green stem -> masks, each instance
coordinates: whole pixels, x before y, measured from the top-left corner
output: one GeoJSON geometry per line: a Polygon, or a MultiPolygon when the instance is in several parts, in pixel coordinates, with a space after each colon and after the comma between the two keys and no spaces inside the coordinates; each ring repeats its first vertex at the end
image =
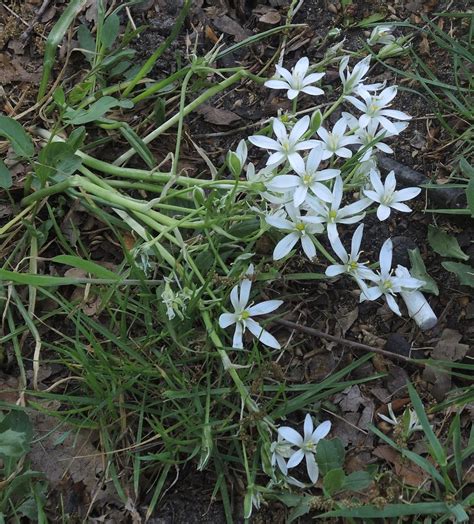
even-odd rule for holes
{"type": "Polygon", "coordinates": [[[342,94],[330,107],[323,115],[323,121],[325,121],[339,106],[343,101],[344,98],[342,94]]]}
{"type": "MultiPolygon", "coordinates": [[[[143,138],[144,143],[148,144],[168,129],[178,123],[180,119],[184,117],[193,111],[202,104],[217,94],[226,89],[249,74],[245,70],[241,70],[231,76],[227,79],[212,87],[206,91],[192,102],[185,107],[182,111],[175,115],[152,132],[143,138]]],[[[120,156],[114,163],[116,165],[120,165],[128,161],[137,152],[133,149],[130,149],[120,156]]]]}
{"type": "Polygon", "coordinates": [[[327,260],[333,264],[337,264],[337,261],[331,256],[318,239],[314,236],[313,235],[313,239],[316,246],[319,251],[325,256],[327,260]]]}

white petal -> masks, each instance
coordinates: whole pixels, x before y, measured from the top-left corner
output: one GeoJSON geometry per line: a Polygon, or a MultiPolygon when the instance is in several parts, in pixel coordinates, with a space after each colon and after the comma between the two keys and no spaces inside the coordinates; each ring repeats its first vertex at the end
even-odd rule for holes
{"type": "Polygon", "coordinates": [[[307,57],[303,57],[298,60],[293,69],[293,74],[301,76],[299,77],[304,77],[306,74],[308,70],[309,66],[309,60],[307,57]]]}
{"type": "Polygon", "coordinates": [[[346,272],[346,269],[344,265],[339,265],[335,264],[327,267],[325,271],[326,276],[330,277],[334,277],[342,274],[346,272]]]}
{"type": "Polygon", "coordinates": [[[375,170],[371,170],[369,176],[372,186],[377,194],[380,195],[384,194],[385,190],[384,186],[379,175],[375,170]]]}
{"type": "Polygon", "coordinates": [[[331,428],[331,422],[329,421],[324,421],[324,422],[317,426],[312,435],[312,439],[315,443],[327,436],[331,428]]]}
{"type": "Polygon", "coordinates": [[[276,455],[276,461],[280,470],[285,476],[288,474],[288,470],[286,461],[285,460],[281,455],[277,454],[276,455]]]}
{"type": "Polygon", "coordinates": [[[264,329],[256,322],[252,319],[247,319],[247,326],[250,332],[262,343],[274,349],[280,349],[281,347],[277,339],[267,331],[264,329]]]}
{"type": "Polygon", "coordinates": [[[307,236],[303,236],[302,238],[301,236],[301,241],[302,247],[304,252],[311,261],[316,255],[316,249],[312,240],[307,236]]]}
{"type": "Polygon", "coordinates": [[[231,290],[230,299],[235,311],[238,311],[239,309],[239,293],[238,286],[236,286],[231,290]]]}
{"type": "Polygon", "coordinates": [[[352,238],[351,247],[351,258],[355,260],[358,256],[362,239],[364,227],[364,224],[360,224],[357,228],[352,238]]]}
{"type": "Polygon", "coordinates": [[[339,235],[332,235],[329,239],[333,250],[343,263],[347,263],[349,257],[344,247],[343,246],[341,241],[339,235]]]}
{"type": "Polygon", "coordinates": [[[264,86],[272,89],[289,89],[290,87],[288,83],[281,80],[276,80],[272,79],[267,81],[264,84],[264,86]]]}
{"type": "Polygon", "coordinates": [[[329,138],[329,134],[327,130],[322,126],[320,126],[316,132],[321,139],[325,142],[328,142],[329,138]]]}
{"type": "Polygon", "coordinates": [[[270,190],[275,191],[282,190],[286,190],[294,188],[298,186],[300,182],[300,177],[295,175],[281,175],[275,177],[266,184],[266,187],[270,190]]]}
{"type": "Polygon", "coordinates": [[[301,91],[304,93],[308,94],[312,96],[319,96],[324,94],[324,91],[321,89],[317,87],[313,86],[306,86],[301,89],[301,91]]]}
{"type": "Polygon", "coordinates": [[[299,92],[299,90],[293,89],[289,89],[287,92],[287,96],[289,100],[293,100],[294,99],[298,96],[299,92]]]}
{"type": "Polygon", "coordinates": [[[385,294],[385,296],[387,303],[389,307],[393,312],[399,316],[401,316],[401,313],[399,308],[393,296],[389,294],[385,294]]]}
{"type": "Polygon", "coordinates": [[[380,221],[384,221],[389,217],[391,213],[391,209],[387,206],[382,204],[377,208],[377,216],[380,221]]]}
{"type": "Polygon", "coordinates": [[[286,69],[278,65],[276,65],[276,70],[279,75],[284,78],[287,82],[291,84],[293,80],[292,76],[289,70],[286,69]]]}
{"type": "Polygon", "coordinates": [[[300,172],[304,171],[304,161],[300,154],[296,153],[290,153],[292,154],[288,155],[288,160],[291,166],[296,172],[300,172]]]}
{"type": "Polygon", "coordinates": [[[393,193],[396,187],[396,179],[394,171],[390,171],[387,175],[385,181],[385,191],[389,193],[393,193]]]}
{"type": "Polygon", "coordinates": [[[304,424],[304,440],[307,441],[311,438],[313,431],[314,426],[313,425],[313,421],[311,416],[308,412],[305,417],[304,424]]]}
{"type": "Polygon", "coordinates": [[[290,443],[294,445],[299,446],[303,443],[303,439],[302,437],[297,431],[290,427],[284,426],[285,427],[280,427],[278,430],[278,434],[285,440],[290,443]]]}
{"type": "Polygon", "coordinates": [[[243,334],[243,328],[241,323],[237,321],[233,339],[233,343],[232,347],[236,349],[243,349],[243,342],[242,338],[243,334]]]}
{"type": "Polygon", "coordinates": [[[345,132],[347,127],[347,122],[344,118],[340,118],[335,124],[333,128],[333,134],[340,136],[344,135],[345,132]]]}
{"type": "Polygon", "coordinates": [[[378,121],[379,121],[381,126],[385,129],[391,133],[395,134],[397,133],[397,129],[392,122],[387,119],[386,117],[382,115],[378,117],[378,121]]]}
{"type": "Polygon", "coordinates": [[[413,199],[414,198],[420,194],[422,188],[418,188],[412,187],[410,188],[406,188],[395,192],[394,197],[395,202],[399,202],[413,199]]]}
{"type": "Polygon", "coordinates": [[[279,260],[285,257],[292,249],[297,242],[300,237],[295,233],[290,233],[280,240],[274,249],[273,256],[273,260],[279,260]]]}
{"type": "Polygon", "coordinates": [[[361,294],[360,297],[360,301],[366,300],[373,301],[377,299],[383,294],[381,290],[377,287],[373,286],[375,287],[369,287],[364,289],[361,294]]]}
{"type": "Polygon", "coordinates": [[[259,135],[253,135],[248,138],[251,143],[256,146],[264,149],[277,150],[277,151],[281,149],[281,145],[278,142],[271,138],[259,135]]]}
{"type": "Polygon", "coordinates": [[[412,117],[409,115],[400,111],[395,110],[385,109],[380,112],[380,114],[385,116],[399,120],[410,120],[412,117]]]}
{"type": "Polygon", "coordinates": [[[381,248],[379,258],[380,266],[380,270],[383,276],[390,272],[392,263],[393,245],[392,241],[389,237],[383,244],[381,248]]]}
{"type": "Polygon", "coordinates": [[[309,127],[310,117],[307,115],[297,121],[290,133],[289,139],[290,143],[294,144],[302,137],[309,127]]]}
{"type": "Polygon", "coordinates": [[[266,222],[270,225],[279,229],[287,230],[291,231],[293,228],[293,224],[289,221],[278,216],[273,215],[269,215],[265,217],[266,222]]]}
{"type": "Polygon", "coordinates": [[[352,157],[352,153],[348,148],[342,147],[343,148],[338,148],[335,152],[335,154],[341,158],[350,158],[352,157]]]}
{"type": "Polygon", "coordinates": [[[381,199],[379,195],[379,194],[374,191],[370,190],[363,190],[364,195],[374,202],[380,203],[381,199]]]}
{"type": "Polygon", "coordinates": [[[300,186],[296,188],[293,196],[294,200],[294,205],[297,207],[301,205],[304,201],[306,197],[308,189],[308,187],[304,185],[300,185],[300,186]]]}
{"type": "Polygon", "coordinates": [[[236,323],[236,315],[231,313],[225,313],[219,316],[219,326],[224,329],[233,324],[236,323]]]}
{"type": "Polygon", "coordinates": [[[287,465],[288,468],[292,468],[298,466],[304,458],[304,454],[303,450],[299,449],[289,458],[287,465]]]}
{"type": "Polygon", "coordinates": [[[247,309],[248,313],[253,316],[271,313],[283,304],[283,300],[268,300],[252,306],[247,309]]]}
{"type": "Polygon", "coordinates": [[[325,76],[325,73],[312,73],[304,78],[303,82],[303,86],[310,86],[308,85],[318,81],[325,76]]]}
{"type": "Polygon", "coordinates": [[[333,196],[332,209],[334,210],[338,210],[340,206],[342,200],[343,194],[343,183],[342,178],[341,176],[337,176],[334,183],[333,190],[333,196]]]}
{"type": "Polygon", "coordinates": [[[314,183],[311,185],[311,189],[316,196],[322,200],[329,203],[332,201],[332,193],[327,187],[320,183],[314,183]]]}
{"type": "Polygon", "coordinates": [[[318,481],[319,471],[314,455],[310,452],[305,453],[305,454],[307,470],[308,475],[312,483],[314,484],[318,481]]]}
{"type": "Polygon", "coordinates": [[[275,167],[284,161],[286,158],[285,154],[279,151],[276,152],[272,154],[271,154],[267,160],[266,165],[275,167]]]}
{"type": "Polygon", "coordinates": [[[340,174],[340,170],[336,169],[324,169],[316,173],[317,177],[316,177],[318,181],[322,181],[329,180],[334,178],[340,174]]]}
{"type": "Polygon", "coordinates": [[[287,132],[285,125],[277,118],[273,118],[273,130],[279,142],[282,142],[282,140],[286,139],[288,135],[287,132]]]}
{"type": "Polygon", "coordinates": [[[390,207],[400,212],[410,212],[412,211],[410,207],[407,205],[403,203],[398,202],[394,202],[390,204],[390,207]]]}
{"type": "Polygon", "coordinates": [[[243,279],[240,286],[240,294],[239,305],[242,310],[245,308],[248,303],[252,284],[251,280],[247,279],[243,279]]]}
{"type": "Polygon", "coordinates": [[[358,109],[364,112],[366,109],[366,107],[363,102],[352,96],[347,96],[344,98],[348,101],[358,109]]]}
{"type": "Polygon", "coordinates": [[[312,139],[308,140],[304,140],[295,144],[294,149],[297,151],[303,150],[312,149],[319,146],[319,141],[312,139]]]}

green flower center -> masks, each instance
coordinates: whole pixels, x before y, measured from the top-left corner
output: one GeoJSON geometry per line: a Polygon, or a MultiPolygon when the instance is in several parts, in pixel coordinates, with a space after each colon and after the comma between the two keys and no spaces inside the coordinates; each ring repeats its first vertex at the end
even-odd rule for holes
{"type": "Polygon", "coordinates": [[[329,218],[331,222],[334,221],[337,217],[337,211],[335,210],[331,210],[329,213],[329,218]]]}
{"type": "Polygon", "coordinates": [[[240,316],[242,320],[245,320],[249,318],[250,317],[250,313],[246,310],[242,312],[240,316]]]}
{"type": "Polygon", "coordinates": [[[303,232],[305,229],[305,224],[301,222],[300,222],[295,225],[295,229],[300,232],[303,232]]]}
{"type": "Polygon", "coordinates": [[[313,175],[307,174],[306,173],[303,177],[303,181],[304,185],[308,186],[311,185],[311,184],[313,180],[313,175]]]}
{"type": "Polygon", "coordinates": [[[349,272],[350,271],[355,271],[358,267],[358,263],[355,261],[350,261],[348,265],[349,272]]]}

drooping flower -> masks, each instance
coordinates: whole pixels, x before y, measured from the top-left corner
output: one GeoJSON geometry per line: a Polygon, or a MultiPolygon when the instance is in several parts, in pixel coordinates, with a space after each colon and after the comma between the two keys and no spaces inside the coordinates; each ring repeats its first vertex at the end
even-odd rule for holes
{"type": "Polygon", "coordinates": [[[278,433],[288,442],[298,448],[290,457],[287,464],[288,469],[298,466],[305,458],[308,476],[313,484],[317,482],[319,474],[319,469],[315,459],[317,445],[320,440],[326,437],[330,430],[331,426],[331,421],[325,421],[319,425],[314,429],[312,417],[307,413],[304,423],[304,432],[303,436],[291,427],[286,426],[278,428],[278,433]]]}
{"type": "Polygon", "coordinates": [[[365,196],[374,202],[378,203],[377,216],[380,221],[384,221],[390,216],[391,208],[401,212],[411,212],[411,210],[403,201],[411,200],[420,194],[421,189],[414,187],[396,190],[396,178],[393,170],[387,176],[383,184],[377,171],[373,170],[370,173],[370,179],[373,189],[363,191],[365,196]]]}
{"type": "Polygon", "coordinates": [[[396,415],[395,415],[393,410],[392,403],[388,403],[388,408],[389,416],[379,413],[378,415],[381,419],[390,424],[394,426],[397,426],[406,421],[405,420],[408,415],[407,423],[407,427],[404,428],[407,434],[407,438],[412,433],[416,431],[422,431],[423,428],[415,411],[409,408],[403,413],[401,420],[397,419],[396,415]]]}
{"type": "Polygon", "coordinates": [[[232,173],[236,178],[239,177],[242,170],[245,164],[247,157],[248,151],[247,146],[245,140],[241,140],[238,145],[235,152],[233,151],[229,151],[227,157],[227,162],[230,169],[232,173]]]}
{"type": "Polygon", "coordinates": [[[307,57],[302,57],[290,71],[280,66],[276,65],[276,70],[280,77],[271,79],[265,82],[265,86],[272,89],[282,89],[287,90],[287,95],[288,99],[292,100],[297,97],[300,92],[315,96],[324,94],[323,90],[317,87],[311,85],[321,79],[326,73],[314,73],[307,75],[309,67],[309,61],[307,57]]]}
{"type": "MultiPolygon", "coordinates": [[[[224,329],[234,324],[236,325],[233,340],[233,348],[238,349],[243,349],[243,334],[247,328],[259,341],[272,348],[279,349],[281,344],[267,331],[260,326],[260,324],[251,317],[270,313],[274,311],[284,303],[280,300],[270,300],[262,302],[258,304],[248,306],[252,282],[248,278],[244,278],[241,283],[233,288],[230,295],[231,302],[234,308],[234,313],[226,312],[219,316],[219,326],[224,329]]],[[[253,267],[252,264],[247,272],[247,276],[253,274],[253,267]]]]}
{"type": "Polygon", "coordinates": [[[289,135],[284,124],[277,118],[273,118],[273,130],[276,136],[277,140],[267,137],[259,135],[250,136],[249,141],[258,147],[269,150],[274,151],[267,160],[267,165],[271,165],[275,167],[288,160],[293,169],[298,168],[304,168],[304,162],[298,151],[311,149],[317,145],[317,140],[300,140],[308,129],[310,124],[310,117],[307,115],[295,123],[289,135]]]}
{"type": "MultiPolygon", "coordinates": [[[[413,318],[421,330],[428,330],[432,328],[436,325],[438,320],[436,315],[430,305],[421,291],[416,290],[414,291],[401,291],[401,296],[405,303],[410,317],[413,318]]],[[[405,266],[398,265],[396,271],[397,277],[407,278],[412,276],[405,266]]]]}
{"type": "Polygon", "coordinates": [[[331,202],[327,203],[313,197],[308,197],[306,201],[311,213],[321,218],[321,222],[326,224],[327,232],[329,239],[334,238],[338,235],[336,224],[339,223],[350,224],[355,223],[363,219],[365,215],[364,210],[370,205],[370,201],[367,197],[341,208],[343,193],[343,181],[341,177],[337,176],[334,183],[331,202]]]}
{"type": "Polygon", "coordinates": [[[288,473],[287,463],[286,460],[292,456],[293,452],[291,448],[291,444],[284,440],[282,436],[278,433],[277,441],[272,442],[270,449],[271,453],[271,464],[273,468],[278,467],[282,473],[286,476],[288,473]]]}
{"type": "Polygon", "coordinates": [[[321,125],[317,131],[317,133],[323,142],[320,142],[323,153],[322,159],[325,160],[330,158],[334,155],[344,158],[350,158],[352,155],[352,151],[345,146],[360,143],[360,139],[356,135],[344,136],[347,128],[347,120],[341,117],[335,124],[332,132],[329,132],[321,125]]]}
{"type": "Polygon", "coordinates": [[[348,95],[354,92],[362,82],[370,67],[370,54],[356,64],[350,72],[348,65],[349,61],[349,56],[342,57],[339,67],[339,74],[343,88],[344,95],[348,95]]]}
{"type": "Polygon", "coordinates": [[[364,280],[371,278],[373,272],[362,263],[358,262],[361,254],[360,249],[364,226],[364,224],[360,224],[357,228],[353,235],[351,245],[351,250],[350,254],[347,253],[338,235],[333,236],[329,239],[333,250],[342,262],[342,264],[334,264],[327,267],[325,274],[329,277],[333,277],[345,273],[351,276],[361,285],[364,280]]]}
{"type": "Polygon", "coordinates": [[[347,96],[344,98],[348,101],[363,113],[359,118],[359,126],[363,128],[367,127],[370,123],[378,124],[394,135],[398,134],[398,128],[387,118],[392,118],[396,120],[410,120],[412,117],[401,111],[389,109],[390,104],[397,94],[397,86],[391,86],[384,89],[378,95],[374,95],[363,89],[359,89],[358,94],[362,97],[363,101],[353,96],[347,96]]]}
{"type": "Polygon", "coordinates": [[[268,216],[265,219],[268,224],[279,229],[286,231],[288,234],[280,240],[274,248],[273,257],[274,260],[279,260],[286,256],[292,249],[299,240],[303,250],[311,261],[316,255],[316,249],[314,244],[309,235],[323,232],[324,228],[321,224],[321,219],[315,216],[301,215],[299,210],[290,203],[285,206],[287,217],[286,219],[282,211],[268,216]]]}
{"type": "Polygon", "coordinates": [[[319,147],[312,149],[302,169],[299,168],[295,169],[297,175],[283,175],[277,176],[267,183],[267,188],[271,191],[276,191],[293,192],[293,202],[295,207],[300,206],[305,200],[309,190],[319,198],[327,202],[331,201],[332,195],[331,191],[322,182],[333,178],[340,174],[340,170],[336,169],[325,169],[318,171],[318,169],[323,157],[323,150],[319,147]]]}
{"type": "Polygon", "coordinates": [[[367,41],[368,45],[372,46],[379,44],[389,44],[395,41],[395,37],[392,33],[394,27],[388,26],[379,25],[379,26],[374,27],[367,41]]]}
{"type": "Polygon", "coordinates": [[[415,291],[424,285],[424,282],[412,277],[401,277],[393,275],[392,264],[393,244],[391,239],[387,239],[382,246],[379,257],[380,269],[377,273],[373,272],[370,280],[374,286],[366,287],[362,287],[362,291],[360,297],[360,302],[367,300],[372,301],[384,296],[389,307],[395,314],[401,316],[400,310],[395,299],[396,293],[415,291]]]}

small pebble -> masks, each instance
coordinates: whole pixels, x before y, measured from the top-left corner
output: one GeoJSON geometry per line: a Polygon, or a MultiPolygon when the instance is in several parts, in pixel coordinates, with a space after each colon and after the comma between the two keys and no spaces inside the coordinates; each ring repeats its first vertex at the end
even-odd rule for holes
{"type": "Polygon", "coordinates": [[[395,334],[390,334],[386,342],[384,349],[387,351],[404,356],[409,357],[410,353],[411,346],[405,338],[405,337],[398,333],[393,333],[395,334]]]}

